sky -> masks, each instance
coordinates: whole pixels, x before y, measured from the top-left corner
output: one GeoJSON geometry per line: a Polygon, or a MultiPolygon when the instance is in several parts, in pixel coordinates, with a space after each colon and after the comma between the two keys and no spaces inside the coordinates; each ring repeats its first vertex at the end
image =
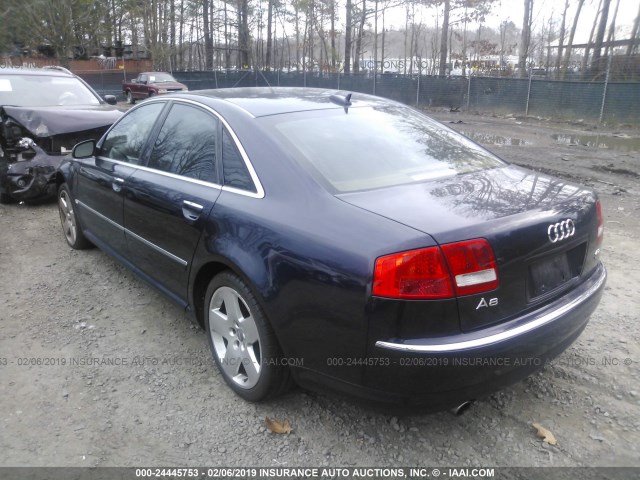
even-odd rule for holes
{"type": "MultiPolygon", "coordinates": [[[[497,0],[494,5],[491,13],[486,19],[485,24],[493,28],[497,29],[502,21],[510,20],[520,29],[522,25],[524,10],[524,0],[497,0]]],[[[619,0],[618,14],[616,18],[616,38],[628,38],[634,20],[638,12],[639,0],[619,0]]],[[[559,21],[561,17],[565,2],[561,0],[534,0],[533,12],[534,32],[540,29],[541,25],[547,22],[552,13],[559,21]]],[[[586,43],[588,39],[598,8],[599,0],[585,0],[580,16],[574,43],[586,43]]],[[[386,15],[386,27],[404,28],[405,20],[404,7],[389,11],[386,15]]],[[[577,0],[570,0],[570,5],[567,15],[567,29],[570,29],[576,10],[577,0]]],[[[428,9],[423,16],[423,21],[428,25],[433,25],[435,21],[435,9],[428,9]]],[[[613,17],[617,0],[611,0],[609,15],[609,22],[613,17]]]]}

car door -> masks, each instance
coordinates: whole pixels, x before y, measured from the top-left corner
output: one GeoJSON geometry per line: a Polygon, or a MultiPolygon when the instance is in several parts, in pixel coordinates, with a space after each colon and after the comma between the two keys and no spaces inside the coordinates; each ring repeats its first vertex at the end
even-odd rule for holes
{"type": "Polygon", "coordinates": [[[122,118],[107,134],[97,148],[96,155],[86,159],[78,159],[79,168],[74,192],[81,222],[89,238],[117,255],[126,256],[126,246],[124,230],[123,206],[127,180],[141,162],[144,147],[149,138],[152,129],[164,106],[163,101],[140,106],[122,118]]]}
{"type": "Polygon", "coordinates": [[[136,171],[128,180],[128,191],[124,205],[124,218],[128,248],[134,263],[153,283],[180,303],[186,302],[189,268],[206,220],[221,191],[217,175],[217,160],[220,156],[219,133],[219,121],[213,112],[189,102],[174,100],[152,146],[146,167],[136,171]]]}
{"type": "Polygon", "coordinates": [[[148,87],[147,89],[148,76],[145,74],[141,74],[138,78],[138,82],[135,86],[135,93],[137,98],[145,98],[147,97],[148,87]]]}

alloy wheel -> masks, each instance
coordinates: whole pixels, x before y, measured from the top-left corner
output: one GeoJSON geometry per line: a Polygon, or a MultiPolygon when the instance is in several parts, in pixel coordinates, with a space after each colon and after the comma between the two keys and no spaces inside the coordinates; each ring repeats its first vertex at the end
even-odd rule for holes
{"type": "Polygon", "coordinates": [[[220,365],[225,375],[241,388],[250,389],[258,383],[261,373],[261,344],[258,329],[254,318],[246,302],[238,292],[232,288],[223,285],[215,291],[211,299],[209,307],[209,329],[213,346],[220,365]]]}
{"type": "Polygon", "coordinates": [[[66,191],[62,190],[59,195],[59,212],[64,234],[69,244],[73,246],[76,242],[77,236],[77,228],[75,216],[72,203],[70,198],[66,191]]]}

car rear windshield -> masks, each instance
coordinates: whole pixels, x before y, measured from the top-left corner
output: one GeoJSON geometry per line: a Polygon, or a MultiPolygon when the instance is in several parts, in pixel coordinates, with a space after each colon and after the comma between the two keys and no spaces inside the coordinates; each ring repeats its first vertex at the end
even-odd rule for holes
{"type": "Polygon", "coordinates": [[[280,142],[307,168],[337,192],[349,192],[418,182],[502,166],[504,162],[463,136],[408,107],[398,106],[368,107],[292,113],[263,118],[280,142]]]}
{"type": "Polygon", "coordinates": [[[0,71],[0,105],[23,106],[28,107],[70,105],[99,105],[100,101],[81,81],[74,77],[20,74],[16,75],[3,75],[0,71]]]}

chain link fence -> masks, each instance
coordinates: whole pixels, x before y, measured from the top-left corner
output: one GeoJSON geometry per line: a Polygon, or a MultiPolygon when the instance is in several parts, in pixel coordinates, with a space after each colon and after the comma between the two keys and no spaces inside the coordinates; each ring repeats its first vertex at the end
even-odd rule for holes
{"type": "MultiPolygon", "coordinates": [[[[454,110],[498,114],[508,114],[575,121],[640,124],[640,82],[576,81],[549,80],[535,77],[515,78],[473,76],[469,78],[367,73],[345,75],[336,73],[264,71],[257,70],[243,71],[228,71],[202,71],[174,72],[174,77],[192,90],[241,87],[269,86],[292,87],[314,87],[373,94],[418,107],[444,107],[454,110]]],[[[100,72],[78,72],[98,93],[122,96],[123,71],[104,71],[100,72]]]]}
{"type": "Polygon", "coordinates": [[[127,78],[123,70],[119,69],[114,69],[108,70],[103,70],[75,71],[74,73],[85,81],[97,92],[101,95],[115,95],[124,98],[122,95],[122,82],[127,78]]]}

